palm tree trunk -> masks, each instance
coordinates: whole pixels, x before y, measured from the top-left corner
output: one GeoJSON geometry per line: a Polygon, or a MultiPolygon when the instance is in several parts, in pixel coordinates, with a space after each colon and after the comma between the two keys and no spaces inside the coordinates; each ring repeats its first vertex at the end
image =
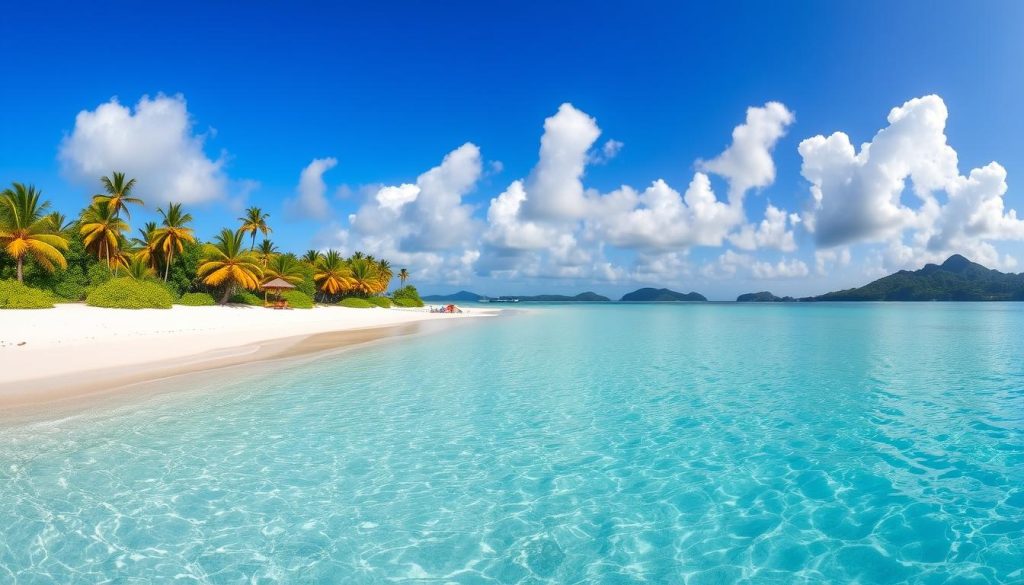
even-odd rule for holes
{"type": "Polygon", "coordinates": [[[23,283],[23,256],[19,256],[17,259],[17,279],[19,283],[23,283]]]}
{"type": "Polygon", "coordinates": [[[233,284],[230,284],[225,287],[224,293],[221,298],[220,304],[225,305],[230,299],[234,286],[233,284]]]}
{"type": "Polygon", "coordinates": [[[173,247],[169,251],[168,260],[165,266],[164,282],[167,282],[169,271],[170,266],[173,261],[173,247]]]}
{"type": "Polygon", "coordinates": [[[252,239],[250,251],[252,252],[254,249],[255,243],[256,233],[254,230],[252,233],[252,239]]]}

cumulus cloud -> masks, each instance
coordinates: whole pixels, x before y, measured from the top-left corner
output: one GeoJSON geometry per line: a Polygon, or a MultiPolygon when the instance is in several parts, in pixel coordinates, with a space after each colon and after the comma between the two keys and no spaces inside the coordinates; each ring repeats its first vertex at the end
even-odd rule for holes
{"type": "Polygon", "coordinates": [[[388,209],[394,211],[399,209],[406,204],[416,200],[421,190],[419,186],[407,183],[397,186],[386,186],[379,189],[375,195],[375,199],[382,208],[388,209]]]}
{"type": "Polygon", "coordinates": [[[776,172],[772,152],[776,143],[785,133],[786,129],[795,119],[795,115],[779,102],[768,102],[762,107],[748,107],[745,122],[734,129],[732,135],[733,140],[731,145],[717,157],[700,165],[703,170],[717,174],[727,179],[730,185],[729,196],[731,202],[740,199],[749,189],[765,187],[774,182],[776,172]]]}
{"type": "Polygon", "coordinates": [[[583,180],[587,165],[598,163],[617,153],[622,144],[610,140],[594,155],[600,130],[594,118],[566,103],[545,122],[538,162],[526,181],[516,181],[490,202],[484,241],[487,248],[481,272],[559,277],[574,274],[595,278],[622,278],[627,274],[637,280],[664,278],[679,267],[688,249],[695,246],[721,246],[728,242],[750,249],[773,247],[789,252],[796,247],[792,230],[800,218],[770,205],[763,223],[745,226],[744,196],[749,189],[770,185],[776,174],[770,153],[794,117],[783,105],[774,102],[748,110],[746,121],[733,131],[733,141],[722,154],[699,166],[707,171],[697,171],[683,194],[659,178],[640,192],[627,184],[606,194],[584,187],[583,180]],[[636,261],[631,272],[611,265],[604,257],[604,246],[636,252],[636,261]],[[724,201],[715,194],[708,171],[723,176],[730,184],[730,197],[724,201]]]}
{"type": "Polygon", "coordinates": [[[326,196],[327,187],[323,177],[325,172],[335,167],[338,161],[332,157],[315,159],[301,171],[300,178],[296,191],[296,197],[285,200],[284,205],[287,214],[292,218],[329,220],[330,206],[326,196]]]}
{"type": "Polygon", "coordinates": [[[1006,211],[1003,196],[1007,190],[1005,169],[996,162],[971,170],[966,177],[959,173],[957,152],[948,144],[945,133],[948,111],[940,96],[931,95],[911,100],[891,110],[887,118],[888,124],[857,151],[845,133],[837,132],[828,137],[815,136],[801,142],[798,150],[803,159],[802,174],[811,183],[812,209],[806,216],[807,227],[814,232],[816,241],[821,248],[867,242],[885,243],[884,262],[887,267],[909,267],[928,261],[940,260],[954,252],[969,254],[980,260],[1001,266],[1013,262],[1012,258],[1000,257],[989,241],[1024,239],[1024,221],[1018,218],[1015,210],[1006,211]],[[915,205],[903,200],[909,183],[915,205]]]}
{"type": "Polygon", "coordinates": [[[745,250],[755,250],[759,248],[770,248],[788,252],[796,250],[795,236],[792,229],[787,229],[787,225],[791,228],[796,226],[801,220],[799,214],[790,214],[770,204],[766,207],[764,219],[756,226],[749,224],[745,225],[737,232],[729,236],[729,241],[738,248],[745,250]]]}
{"type": "Polygon", "coordinates": [[[159,205],[170,201],[192,203],[222,199],[227,196],[229,180],[224,170],[224,156],[211,160],[204,151],[205,134],[196,133],[183,95],[168,96],[159,94],[154,98],[143,96],[133,108],[121,104],[114,98],[92,110],[83,110],[77,114],[74,128],[61,142],[58,154],[63,173],[73,181],[92,187],[97,187],[99,178],[115,170],[138,179],[138,194],[150,204],[159,205]]]}
{"type": "Polygon", "coordinates": [[[584,189],[581,181],[588,158],[587,154],[601,133],[595,120],[566,102],[560,106],[556,114],[545,120],[538,162],[527,182],[530,195],[523,208],[526,218],[545,220],[571,220],[583,217],[587,206],[584,196],[584,189]]]}
{"type": "Polygon", "coordinates": [[[618,199],[629,205],[630,210],[614,209],[590,219],[591,228],[600,238],[613,245],[629,248],[640,248],[665,250],[696,245],[720,246],[730,230],[742,221],[742,208],[718,200],[712,189],[709,177],[698,171],[682,196],[664,181],[659,179],[639,195],[626,186],[619,193],[618,199]]]}
{"type": "Polygon", "coordinates": [[[466,143],[446,155],[440,164],[421,174],[414,183],[381,186],[364,201],[357,211],[348,217],[349,229],[332,229],[324,240],[329,246],[333,241],[349,250],[359,249],[383,257],[410,268],[418,279],[441,280],[453,283],[464,282],[473,274],[473,267],[479,257],[480,223],[473,215],[473,206],[463,203],[463,198],[474,189],[482,175],[483,165],[479,148],[471,143],[466,143]]]}

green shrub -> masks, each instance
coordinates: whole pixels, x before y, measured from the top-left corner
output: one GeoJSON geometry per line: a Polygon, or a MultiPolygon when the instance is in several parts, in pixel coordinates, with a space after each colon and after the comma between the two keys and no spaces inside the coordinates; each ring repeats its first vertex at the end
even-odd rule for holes
{"type": "Polygon", "coordinates": [[[230,297],[229,302],[235,304],[241,304],[253,306],[263,306],[265,303],[263,298],[247,290],[243,290],[230,297]]]}
{"type": "Polygon", "coordinates": [[[314,307],[314,301],[310,296],[298,290],[292,290],[281,293],[282,298],[286,300],[290,308],[305,309],[310,309],[314,307]]]}
{"type": "Polygon", "coordinates": [[[135,280],[129,277],[118,277],[110,280],[98,286],[87,295],[86,303],[91,306],[111,308],[134,309],[156,308],[163,309],[170,309],[174,299],[171,293],[161,284],[153,282],[135,280]]]}
{"type": "Polygon", "coordinates": [[[186,293],[177,300],[175,304],[187,306],[211,306],[216,304],[216,300],[208,293],[186,293]]]}
{"type": "Polygon", "coordinates": [[[54,288],[54,292],[63,299],[71,301],[80,301],[84,299],[86,295],[86,286],[73,281],[61,281],[56,284],[54,288]]]}
{"type": "Polygon", "coordinates": [[[0,284],[0,309],[34,309],[53,308],[55,299],[52,294],[42,290],[31,288],[14,280],[2,280],[0,284]]]}
{"type": "Polygon", "coordinates": [[[373,297],[368,297],[366,300],[372,304],[379,307],[384,308],[391,308],[392,304],[391,300],[386,297],[377,296],[373,297]]]}
{"type": "Polygon", "coordinates": [[[376,305],[374,305],[365,299],[356,297],[348,297],[340,301],[337,305],[350,308],[372,308],[376,305]]]}
{"type": "Polygon", "coordinates": [[[404,307],[423,307],[424,304],[418,293],[417,289],[411,285],[407,285],[396,290],[392,293],[392,297],[396,305],[404,307]]]}
{"type": "Polygon", "coordinates": [[[110,280],[113,278],[112,274],[105,264],[100,263],[97,263],[89,265],[87,275],[90,285],[95,287],[104,283],[110,280]]]}

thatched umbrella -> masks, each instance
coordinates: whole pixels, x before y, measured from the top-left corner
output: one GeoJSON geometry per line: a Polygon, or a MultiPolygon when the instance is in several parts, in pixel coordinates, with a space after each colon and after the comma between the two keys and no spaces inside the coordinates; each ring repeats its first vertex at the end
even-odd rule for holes
{"type": "Polygon", "coordinates": [[[276,278],[260,286],[265,292],[265,303],[266,301],[266,292],[269,291],[275,292],[277,299],[280,300],[281,291],[296,289],[296,286],[280,278],[276,278]]]}

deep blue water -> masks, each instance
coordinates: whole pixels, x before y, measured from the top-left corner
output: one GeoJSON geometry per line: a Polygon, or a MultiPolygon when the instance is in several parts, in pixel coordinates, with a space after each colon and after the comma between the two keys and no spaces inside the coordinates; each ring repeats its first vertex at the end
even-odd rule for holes
{"type": "Polygon", "coordinates": [[[174,391],[159,391],[55,420],[9,419],[0,424],[0,583],[169,582],[252,583],[382,583],[395,581],[473,583],[1022,583],[1024,573],[1024,304],[930,304],[554,306],[267,370],[265,365],[177,380],[174,391]]]}

